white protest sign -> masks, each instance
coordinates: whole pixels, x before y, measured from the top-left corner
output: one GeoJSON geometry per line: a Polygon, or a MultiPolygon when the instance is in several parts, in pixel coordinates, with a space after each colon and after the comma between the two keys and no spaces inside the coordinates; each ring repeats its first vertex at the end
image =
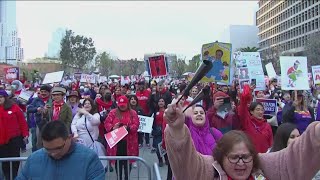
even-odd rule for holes
{"type": "Polygon", "coordinates": [[[21,93],[20,93],[18,98],[23,101],[27,102],[31,97],[34,93],[32,91],[28,91],[22,90],[21,93]]]}
{"type": "Polygon", "coordinates": [[[277,75],[274,68],[272,63],[269,63],[265,65],[266,69],[269,79],[274,78],[278,77],[277,76],[277,75]]]}
{"type": "Polygon", "coordinates": [[[281,89],[284,90],[308,90],[309,88],[308,76],[307,63],[307,57],[297,56],[280,56],[281,76],[281,84],[282,82],[281,89]]]}
{"type": "Polygon", "coordinates": [[[162,148],[162,140],[158,145],[158,147],[159,153],[161,157],[165,157],[163,156],[167,154],[165,153],[167,153],[165,149],[162,148]]]}
{"type": "Polygon", "coordinates": [[[59,83],[61,82],[63,77],[64,71],[59,71],[57,72],[47,73],[45,76],[43,81],[42,84],[46,84],[59,83]]]}
{"type": "Polygon", "coordinates": [[[153,117],[143,116],[139,115],[139,119],[140,123],[138,131],[139,132],[147,133],[151,133],[152,129],[153,122],[154,118],[153,117]]]}
{"type": "Polygon", "coordinates": [[[100,76],[99,79],[99,83],[107,82],[108,80],[106,76],[100,76]]]}
{"type": "Polygon", "coordinates": [[[320,84],[320,65],[316,66],[312,66],[312,70],[313,80],[315,85],[318,84],[320,84]]]}
{"type": "Polygon", "coordinates": [[[89,82],[90,83],[94,83],[92,84],[96,83],[95,76],[96,75],[82,74],[81,75],[80,82],[85,82],[85,83],[89,82]]]}

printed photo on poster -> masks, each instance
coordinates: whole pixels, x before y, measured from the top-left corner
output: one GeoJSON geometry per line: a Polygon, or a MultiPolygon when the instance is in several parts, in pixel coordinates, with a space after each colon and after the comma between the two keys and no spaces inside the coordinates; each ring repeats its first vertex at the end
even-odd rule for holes
{"type": "Polygon", "coordinates": [[[213,65],[212,69],[208,72],[202,80],[204,82],[220,82],[229,83],[230,79],[230,68],[232,63],[231,58],[232,45],[230,43],[214,42],[215,43],[204,44],[202,47],[202,59],[212,61],[213,65]]]}
{"type": "Polygon", "coordinates": [[[308,76],[307,65],[307,57],[281,56],[280,56],[281,76],[282,87],[281,85],[282,90],[308,90],[309,88],[308,76]]]}
{"type": "Polygon", "coordinates": [[[239,79],[249,79],[250,78],[248,74],[248,68],[240,68],[239,71],[239,79]]]}
{"type": "Polygon", "coordinates": [[[312,74],[314,85],[316,85],[320,84],[320,65],[316,66],[312,66],[312,74]]]}
{"type": "Polygon", "coordinates": [[[164,54],[159,56],[157,56],[149,57],[148,61],[150,73],[151,77],[156,77],[167,76],[167,67],[164,54]]]}

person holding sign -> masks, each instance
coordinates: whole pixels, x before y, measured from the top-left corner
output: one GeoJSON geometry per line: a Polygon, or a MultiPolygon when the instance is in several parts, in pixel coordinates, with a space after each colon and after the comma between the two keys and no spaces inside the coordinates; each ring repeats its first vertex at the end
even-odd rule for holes
{"type": "MultiPolygon", "coordinates": [[[[128,132],[128,135],[118,142],[115,146],[111,148],[107,147],[107,154],[110,156],[139,156],[138,139],[138,129],[140,124],[138,116],[136,111],[130,109],[129,104],[129,99],[125,96],[119,96],[117,102],[118,108],[111,110],[108,115],[104,123],[105,128],[107,133],[117,129],[120,127],[125,127],[128,132]]],[[[116,167],[115,165],[118,176],[118,178],[122,179],[122,173],[124,169],[125,179],[127,180],[129,177],[129,169],[131,170],[131,164],[135,161],[130,161],[130,167],[128,167],[128,163],[127,160],[120,160],[118,164],[116,161],[116,167]]],[[[111,162],[114,164],[114,161],[111,162]]]]}
{"type": "Polygon", "coordinates": [[[303,91],[294,91],[294,93],[293,98],[294,96],[294,101],[290,109],[283,113],[283,122],[288,122],[296,124],[297,127],[301,135],[306,129],[307,129],[308,125],[315,121],[313,108],[309,107],[304,96],[303,91]]]}

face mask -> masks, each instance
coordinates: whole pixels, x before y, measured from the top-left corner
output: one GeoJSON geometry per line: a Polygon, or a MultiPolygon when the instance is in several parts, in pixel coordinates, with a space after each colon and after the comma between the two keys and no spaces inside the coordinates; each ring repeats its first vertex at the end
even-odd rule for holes
{"type": "Polygon", "coordinates": [[[319,101],[320,99],[320,95],[319,93],[317,97],[318,99],[319,101]]]}
{"type": "Polygon", "coordinates": [[[8,90],[6,90],[6,94],[7,92],[8,96],[11,96],[12,94],[12,92],[8,90]]]}
{"type": "Polygon", "coordinates": [[[89,88],[84,88],[84,91],[87,92],[89,91],[89,88]]]}
{"type": "Polygon", "coordinates": [[[83,90],[84,88],[84,86],[80,86],[80,90],[83,90]]]}

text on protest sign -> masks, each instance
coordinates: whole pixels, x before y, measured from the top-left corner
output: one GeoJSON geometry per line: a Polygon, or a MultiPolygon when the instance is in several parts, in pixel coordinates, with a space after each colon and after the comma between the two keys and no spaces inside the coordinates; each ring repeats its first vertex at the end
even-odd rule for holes
{"type": "Polygon", "coordinates": [[[17,67],[7,67],[9,68],[4,68],[5,74],[5,79],[6,81],[11,83],[12,81],[20,79],[19,78],[19,68],[17,67]]]}
{"type": "Polygon", "coordinates": [[[320,65],[316,66],[312,66],[312,72],[314,84],[320,84],[320,65]]]}
{"type": "Polygon", "coordinates": [[[81,77],[80,82],[84,82],[88,83],[87,82],[95,84],[93,83],[96,83],[95,76],[96,75],[82,74],[81,74],[81,77]]]}
{"type": "Polygon", "coordinates": [[[128,134],[128,132],[124,126],[121,127],[110,132],[106,134],[105,133],[105,138],[110,148],[112,148],[121,140],[128,134]]]}
{"type": "Polygon", "coordinates": [[[152,129],[153,122],[154,118],[153,117],[143,116],[139,115],[139,119],[140,123],[138,131],[139,132],[147,133],[151,133],[152,129]]]}
{"type": "Polygon", "coordinates": [[[164,157],[164,154],[165,156],[167,152],[166,151],[162,146],[162,140],[158,145],[158,147],[159,153],[161,157],[164,157]]]}
{"type": "Polygon", "coordinates": [[[22,90],[18,98],[23,101],[25,102],[29,102],[28,101],[32,96],[34,93],[32,91],[28,91],[22,90]]]}
{"type": "Polygon", "coordinates": [[[262,104],[264,107],[265,112],[264,115],[275,115],[277,111],[277,100],[275,99],[263,99],[257,98],[256,101],[262,103],[262,104]]]}

